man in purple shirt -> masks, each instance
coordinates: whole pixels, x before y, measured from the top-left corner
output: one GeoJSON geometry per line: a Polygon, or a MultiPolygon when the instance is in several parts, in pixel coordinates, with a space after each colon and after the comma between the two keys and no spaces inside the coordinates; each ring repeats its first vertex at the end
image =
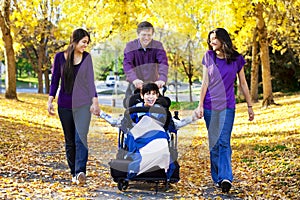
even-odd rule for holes
{"type": "Polygon", "coordinates": [[[154,28],[152,24],[146,21],[139,23],[137,30],[138,38],[132,41],[128,42],[125,48],[124,53],[123,68],[126,75],[126,79],[130,83],[126,92],[126,96],[131,95],[135,89],[141,89],[144,82],[155,82],[159,88],[163,87],[167,81],[168,69],[168,60],[164,49],[162,43],[153,39],[154,32],[154,28]]]}

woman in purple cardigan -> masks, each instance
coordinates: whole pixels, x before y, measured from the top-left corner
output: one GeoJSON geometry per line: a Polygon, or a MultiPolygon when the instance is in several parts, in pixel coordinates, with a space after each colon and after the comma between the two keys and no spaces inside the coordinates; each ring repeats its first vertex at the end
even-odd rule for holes
{"type": "Polygon", "coordinates": [[[52,77],[48,101],[48,111],[52,116],[54,113],[53,100],[54,100],[60,84],[59,94],[57,102],[58,106],[58,112],[64,133],[66,154],[67,160],[72,176],[72,183],[76,183],[80,185],[84,184],[86,180],[86,165],[88,158],[87,134],[88,134],[91,117],[91,113],[98,116],[100,112],[98,98],[94,82],[94,73],[91,55],[87,52],[85,50],[90,41],[90,35],[86,30],[79,28],[73,32],[70,43],[66,51],[60,52],[55,55],[52,77]]]}
{"type": "Polygon", "coordinates": [[[208,43],[209,49],[205,54],[202,61],[203,66],[203,81],[201,89],[199,105],[196,111],[196,115],[200,118],[204,117],[208,133],[210,153],[211,175],[214,182],[217,186],[221,187],[223,192],[229,192],[232,185],[233,177],[231,163],[231,150],[230,141],[235,115],[235,104],[234,83],[238,74],[240,86],[247,102],[249,119],[251,122],[254,118],[254,114],[252,107],[248,86],[245,78],[244,69],[245,60],[233,47],[232,42],[226,30],[222,28],[218,28],[208,33],[208,43]]]}

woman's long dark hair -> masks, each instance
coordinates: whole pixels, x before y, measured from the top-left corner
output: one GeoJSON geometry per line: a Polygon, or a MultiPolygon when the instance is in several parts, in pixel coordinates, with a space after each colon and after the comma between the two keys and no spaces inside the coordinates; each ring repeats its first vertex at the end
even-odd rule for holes
{"type": "Polygon", "coordinates": [[[70,39],[70,43],[66,51],[67,55],[66,62],[64,66],[63,72],[64,80],[64,91],[69,94],[73,93],[72,92],[73,87],[74,83],[74,59],[74,51],[76,46],[79,42],[82,39],[87,36],[88,36],[90,43],[90,37],[89,33],[85,30],[81,28],[74,30],[70,39]]]}
{"type": "Polygon", "coordinates": [[[225,29],[221,28],[217,28],[217,29],[210,31],[208,35],[208,39],[207,42],[210,50],[213,50],[212,46],[210,44],[210,36],[213,32],[214,33],[216,34],[216,38],[221,42],[222,46],[222,48],[220,49],[224,54],[225,59],[228,64],[236,60],[237,56],[239,56],[239,54],[234,48],[230,37],[228,33],[225,29]]]}

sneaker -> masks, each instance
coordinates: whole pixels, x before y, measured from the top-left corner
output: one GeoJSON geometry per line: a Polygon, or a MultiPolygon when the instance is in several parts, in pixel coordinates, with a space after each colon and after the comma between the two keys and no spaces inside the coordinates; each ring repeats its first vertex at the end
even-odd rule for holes
{"type": "Polygon", "coordinates": [[[229,180],[225,179],[221,182],[221,184],[222,192],[227,193],[228,193],[230,189],[232,186],[231,182],[229,180]]]}
{"type": "Polygon", "coordinates": [[[214,181],[214,186],[220,188],[220,184],[215,182],[214,181]]]}
{"type": "Polygon", "coordinates": [[[71,183],[74,184],[76,184],[77,180],[75,175],[74,177],[73,175],[71,183]]]}
{"type": "Polygon", "coordinates": [[[78,173],[76,177],[76,181],[77,185],[84,185],[86,181],[86,176],[84,172],[79,172],[81,173],[78,173]]]}

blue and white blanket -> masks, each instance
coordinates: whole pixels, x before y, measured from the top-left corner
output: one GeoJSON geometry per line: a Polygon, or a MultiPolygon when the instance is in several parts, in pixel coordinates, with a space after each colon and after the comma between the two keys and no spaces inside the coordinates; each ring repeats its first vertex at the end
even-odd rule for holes
{"type": "Polygon", "coordinates": [[[169,135],[159,123],[154,119],[148,116],[144,116],[130,131],[127,135],[125,142],[128,147],[128,151],[127,156],[131,157],[133,160],[128,167],[128,180],[146,171],[155,166],[159,166],[160,168],[164,169],[166,173],[171,175],[170,169],[172,168],[170,160],[170,155],[168,142],[169,140],[169,135]]]}

